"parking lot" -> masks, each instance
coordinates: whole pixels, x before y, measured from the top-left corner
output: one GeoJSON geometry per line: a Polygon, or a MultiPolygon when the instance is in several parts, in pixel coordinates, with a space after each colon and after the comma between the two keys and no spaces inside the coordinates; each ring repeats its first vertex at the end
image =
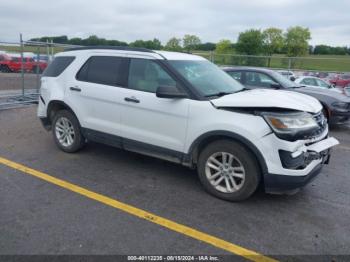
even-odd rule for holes
{"type": "MultiPolygon", "coordinates": [[[[21,75],[20,73],[1,73],[0,71],[0,80],[1,78],[0,85],[0,94],[5,92],[6,91],[20,91],[22,87],[21,86],[22,82],[21,75]]],[[[25,75],[24,73],[24,79],[25,89],[28,90],[37,88],[37,75],[33,74],[26,73],[25,75]]]]}
{"type": "Polygon", "coordinates": [[[36,106],[0,111],[0,157],[33,169],[40,173],[35,177],[31,171],[21,170],[15,164],[5,165],[0,163],[0,254],[136,254],[160,255],[164,254],[181,255],[229,255],[253,252],[272,258],[284,260],[291,259],[302,260],[304,255],[325,255],[332,257],[336,255],[349,255],[350,209],[350,126],[334,127],[331,133],[342,143],[334,149],[330,165],[325,167],[321,175],[298,194],[290,196],[268,195],[258,191],[250,200],[239,203],[226,202],[208,195],[201,187],[195,171],[168,162],[102,145],[91,143],[77,154],[66,154],[56,148],[50,133],[45,131],[36,117],[36,106]],[[106,197],[105,201],[101,201],[82,193],[83,189],[106,197]],[[136,217],[139,209],[152,213],[155,217],[148,218],[136,217]],[[68,182],[67,187],[57,185],[52,178],[56,178],[68,182]],[[114,206],[107,203],[111,199],[118,201],[114,206]],[[42,173],[49,175],[50,179],[42,179],[42,173]],[[172,224],[166,225],[162,218],[170,220],[172,224]],[[195,234],[190,230],[197,230],[205,234],[195,234]],[[128,212],[130,206],[137,210],[128,212]],[[231,248],[226,248],[228,243],[232,243],[231,248]],[[80,186],[79,190],[71,186],[80,186]]]}

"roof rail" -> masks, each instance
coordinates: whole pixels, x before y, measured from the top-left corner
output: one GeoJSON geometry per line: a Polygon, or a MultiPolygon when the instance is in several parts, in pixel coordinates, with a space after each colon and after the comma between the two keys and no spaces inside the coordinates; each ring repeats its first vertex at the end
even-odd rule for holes
{"type": "Polygon", "coordinates": [[[145,52],[152,53],[156,53],[150,49],[133,47],[121,46],[84,46],[86,47],[82,47],[68,48],[63,51],[69,51],[88,50],[96,49],[115,50],[119,50],[132,51],[145,52]]]}

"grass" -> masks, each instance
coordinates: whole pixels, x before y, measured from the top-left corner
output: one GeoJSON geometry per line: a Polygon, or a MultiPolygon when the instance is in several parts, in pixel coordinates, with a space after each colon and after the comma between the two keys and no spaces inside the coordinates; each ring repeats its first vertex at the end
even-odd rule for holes
{"type": "MultiPolygon", "coordinates": [[[[47,54],[47,47],[40,47],[38,50],[38,47],[36,46],[24,46],[24,52],[30,52],[37,53],[39,51],[40,54],[47,54]]],[[[18,53],[21,52],[21,48],[18,44],[18,46],[12,45],[11,46],[7,45],[0,45],[0,49],[1,51],[12,52],[18,53]]],[[[53,47],[53,52],[56,53],[60,52],[64,50],[62,47],[53,47]]],[[[51,49],[50,52],[51,54],[51,49]]]]}
{"type": "Polygon", "coordinates": [[[295,58],[290,59],[282,55],[273,55],[270,59],[266,57],[247,57],[236,55],[223,55],[207,52],[198,51],[193,53],[200,55],[220,65],[234,65],[239,66],[239,65],[267,67],[274,68],[288,68],[290,62],[291,69],[312,70],[318,71],[339,72],[350,72],[350,55],[309,55],[305,57],[295,58]]]}

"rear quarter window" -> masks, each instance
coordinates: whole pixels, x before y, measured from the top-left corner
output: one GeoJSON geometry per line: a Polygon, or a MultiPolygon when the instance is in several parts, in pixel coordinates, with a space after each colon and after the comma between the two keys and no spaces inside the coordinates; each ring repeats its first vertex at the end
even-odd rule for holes
{"type": "Polygon", "coordinates": [[[76,80],[87,82],[107,85],[116,86],[121,85],[125,85],[125,79],[126,74],[123,72],[125,59],[121,57],[107,56],[91,56],[87,61],[82,67],[76,76],[76,80]]]}
{"type": "Polygon", "coordinates": [[[76,58],[72,56],[59,56],[61,57],[56,57],[48,67],[44,71],[42,76],[47,77],[56,77],[60,75],[73,61],[76,58]]]}

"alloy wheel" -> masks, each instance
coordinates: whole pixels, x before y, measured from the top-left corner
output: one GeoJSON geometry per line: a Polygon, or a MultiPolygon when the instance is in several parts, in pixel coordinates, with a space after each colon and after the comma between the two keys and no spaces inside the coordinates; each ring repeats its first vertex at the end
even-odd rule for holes
{"type": "Polygon", "coordinates": [[[72,124],[68,118],[64,117],[60,117],[56,122],[55,129],[55,133],[57,138],[59,142],[62,146],[67,147],[71,146],[74,142],[75,137],[75,133],[74,128],[72,124]]]}
{"type": "Polygon", "coordinates": [[[242,188],[245,180],[245,171],[244,167],[238,158],[232,154],[227,152],[216,152],[209,157],[206,162],[205,167],[205,173],[208,180],[213,187],[217,190],[224,193],[232,193],[237,191],[242,188]]]}

